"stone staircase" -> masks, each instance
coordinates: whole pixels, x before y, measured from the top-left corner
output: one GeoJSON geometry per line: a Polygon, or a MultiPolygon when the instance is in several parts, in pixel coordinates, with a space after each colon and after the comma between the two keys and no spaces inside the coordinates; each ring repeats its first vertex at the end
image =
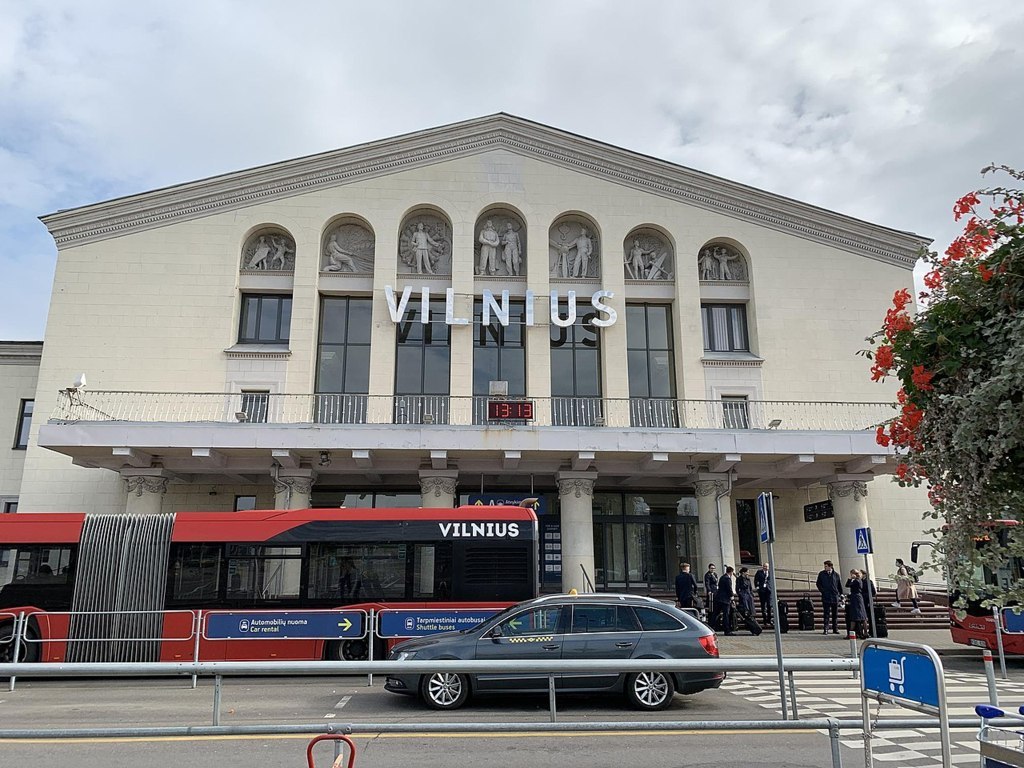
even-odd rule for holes
{"type": "MultiPolygon", "coordinates": [[[[897,609],[891,605],[897,600],[895,590],[882,588],[877,591],[876,602],[886,607],[887,624],[889,629],[930,629],[949,630],[949,615],[947,605],[936,602],[933,595],[922,594],[919,603],[921,614],[910,613],[911,605],[907,602],[903,602],[903,608],[897,609]]],[[[795,630],[797,623],[796,602],[805,596],[809,597],[814,606],[815,628],[819,632],[823,630],[822,619],[822,606],[817,592],[797,589],[781,589],[779,599],[788,603],[790,607],[790,619],[791,631],[795,630]]],[[[840,614],[840,624],[844,623],[840,614]]]]}

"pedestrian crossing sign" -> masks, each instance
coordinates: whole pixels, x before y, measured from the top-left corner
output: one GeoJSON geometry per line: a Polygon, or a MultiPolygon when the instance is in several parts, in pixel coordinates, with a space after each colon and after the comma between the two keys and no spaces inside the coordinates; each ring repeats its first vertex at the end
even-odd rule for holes
{"type": "Polygon", "coordinates": [[[872,554],[873,551],[871,537],[871,531],[869,527],[855,529],[855,538],[857,553],[863,555],[872,554]]]}

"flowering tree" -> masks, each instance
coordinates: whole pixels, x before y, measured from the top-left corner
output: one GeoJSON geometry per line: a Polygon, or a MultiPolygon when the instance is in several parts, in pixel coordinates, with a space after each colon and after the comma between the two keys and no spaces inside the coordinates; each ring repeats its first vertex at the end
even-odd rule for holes
{"type": "Polygon", "coordinates": [[[895,417],[876,431],[878,443],[895,447],[900,458],[895,477],[901,486],[926,484],[932,508],[928,515],[943,523],[936,552],[951,582],[960,588],[962,600],[989,597],[989,606],[1024,600],[1024,577],[1015,571],[1009,589],[985,596],[979,566],[1005,567],[1012,557],[1024,557],[1024,533],[993,520],[1021,521],[1024,514],[1024,190],[1018,189],[1024,174],[1004,166],[990,166],[981,173],[1002,173],[1012,178],[1011,187],[990,187],[966,195],[953,206],[956,220],[966,220],[963,232],[942,255],[927,252],[923,257],[929,267],[917,313],[911,311],[912,298],[907,290],[897,291],[880,330],[867,340],[875,347],[865,353],[873,362],[872,377],[875,382],[892,376],[900,380],[895,417]],[[984,538],[988,546],[974,546],[984,538]]]}

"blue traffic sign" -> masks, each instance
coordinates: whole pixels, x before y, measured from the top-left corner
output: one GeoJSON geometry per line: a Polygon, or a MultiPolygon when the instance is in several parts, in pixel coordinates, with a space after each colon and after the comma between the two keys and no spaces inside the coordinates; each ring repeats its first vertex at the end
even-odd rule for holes
{"type": "Polygon", "coordinates": [[[855,538],[857,553],[863,555],[872,554],[873,551],[870,527],[864,527],[855,529],[855,538]]]}
{"type": "Polygon", "coordinates": [[[419,637],[439,633],[473,628],[497,613],[500,609],[411,609],[409,610],[384,610],[380,612],[379,636],[386,638],[404,638],[419,637]]]}
{"type": "Polygon", "coordinates": [[[765,492],[759,495],[756,502],[760,538],[760,542],[763,544],[774,542],[774,524],[773,505],[770,493],[765,492]]]}
{"type": "Polygon", "coordinates": [[[1001,609],[1003,626],[1002,631],[1006,633],[1024,633],[1024,610],[1019,607],[1015,610],[1012,606],[1001,609]]]}
{"type": "Polygon", "coordinates": [[[938,710],[940,705],[939,675],[934,662],[929,656],[911,651],[869,646],[862,650],[862,691],[879,694],[883,698],[913,705],[919,705],[938,710]]]}
{"type": "Polygon", "coordinates": [[[342,611],[212,612],[205,615],[204,638],[212,640],[247,639],[331,639],[364,637],[365,632],[365,617],[362,611],[342,611]]]}

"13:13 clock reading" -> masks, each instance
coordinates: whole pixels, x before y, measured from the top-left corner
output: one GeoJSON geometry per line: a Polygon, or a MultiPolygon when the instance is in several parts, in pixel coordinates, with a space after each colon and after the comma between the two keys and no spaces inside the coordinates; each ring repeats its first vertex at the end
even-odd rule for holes
{"type": "Polygon", "coordinates": [[[520,400],[488,400],[488,420],[492,421],[499,420],[534,420],[534,401],[520,400]]]}

